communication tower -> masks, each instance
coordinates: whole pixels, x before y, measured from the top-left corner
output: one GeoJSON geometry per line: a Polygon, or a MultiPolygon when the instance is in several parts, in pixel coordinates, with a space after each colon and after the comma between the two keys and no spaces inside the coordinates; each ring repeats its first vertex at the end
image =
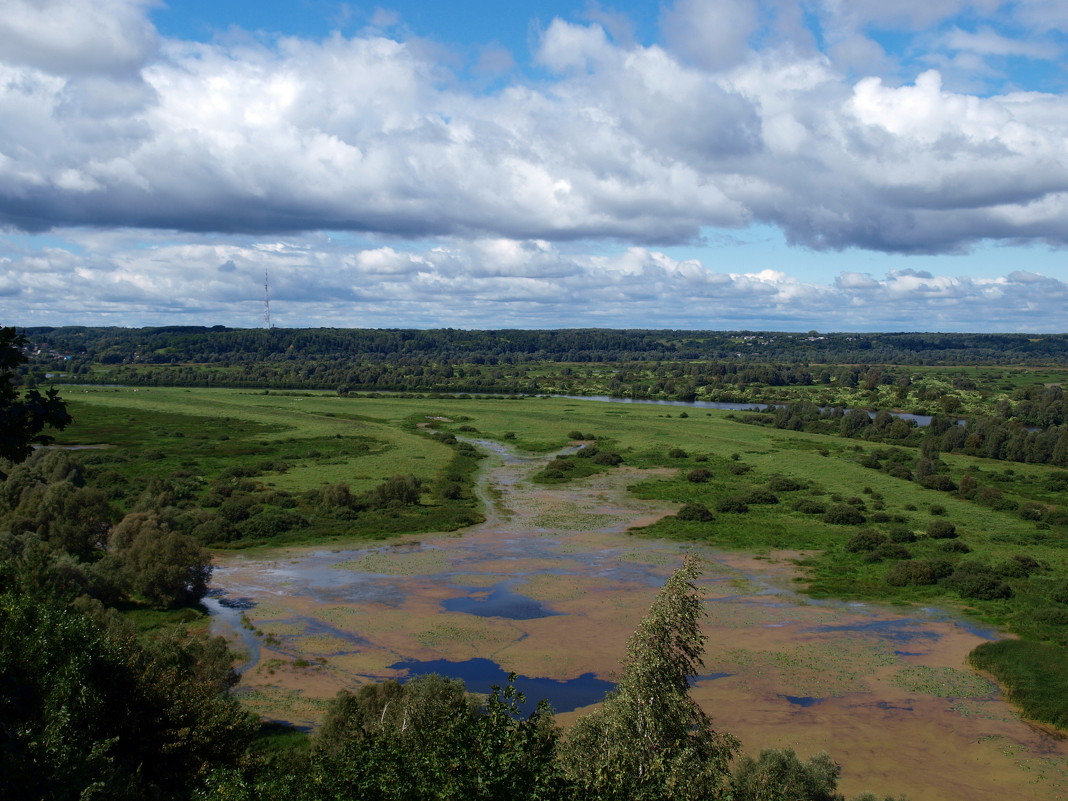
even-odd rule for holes
{"type": "Polygon", "coordinates": [[[269,296],[269,289],[268,274],[265,270],[264,295],[264,314],[263,316],[265,329],[269,330],[273,328],[270,317],[269,296]]]}

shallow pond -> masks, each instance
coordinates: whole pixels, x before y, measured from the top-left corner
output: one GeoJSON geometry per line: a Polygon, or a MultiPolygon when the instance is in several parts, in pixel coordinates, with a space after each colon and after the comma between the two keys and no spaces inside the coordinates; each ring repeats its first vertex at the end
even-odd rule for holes
{"type": "Polygon", "coordinates": [[[333,693],[366,682],[433,671],[463,678],[472,690],[486,692],[513,671],[530,702],[547,697],[565,726],[609,689],[627,640],[662,583],[688,551],[705,559],[700,589],[706,598],[707,667],[692,691],[720,727],[738,735],[750,753],[771,747],[792,747],[804,757],[826,749],[844,767],[840,789],[850,796],[867,789],[914,799],[1051,799],[1068,797],[1068,766],[1064,742],[1022,723],[994,686],[965,667],[964,657],[976,644],[995,635],[934,609],[891,610],[858,603],[815,601],[791,591],[798,574],[789,552],[755,556],[629,536],[625,529],[650,522],[674,510],[630,498],[624,488],[640,476],[628,467],[569,486],[541,489],[527,480],[546,458],[525,459],[493,444],[481,491],[489,511],[487,522],[460,534],[434,535],[350,550],[296,549],[221,557],[214,577],[213,627],[246,651],[241,689],[251,707],[265,716],[313,726],[333,693]]]}

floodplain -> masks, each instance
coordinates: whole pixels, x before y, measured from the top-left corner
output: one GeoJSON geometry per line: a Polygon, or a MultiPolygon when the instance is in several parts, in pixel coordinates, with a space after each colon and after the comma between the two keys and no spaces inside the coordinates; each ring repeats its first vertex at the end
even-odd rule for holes
{"type": "MultiPolygon", "coordinates": [[[[1065,798],[1067,751],[1056,734],[1024,722],[988,679],[967,668],[967,653],[1014,619],[1009,603],[966,604],[932,587],[891,588],[881,581],[888,567],[843,549],[852,532],[790,507],[790,497],[860,499],[870,515],[902,516],[919,532],[935,517],[954,520],[974,551],[988,558],[1011,559],[1024,541],[1053,577],[1065,575],[1059,540],[1026,521],[859,466],[855,442],[746,425],[719,413],[544,399],[347,398],[311,393],[285,395],[212,390],[71,390],[72,411],[94,421],[60,440],[69,445],[114,445],[91,452],[102,467],[124,445],[96,437],[110,415],[167,416],[167,434],[228,428],[228,443],[268,450],[283,442],[292,454],[283,473],[265,469],[255,478],[266,489],[308,492],[333,481],[373,484],[403,469],[432,483],[450,464],[450,446],[428,434],[448,431],[490,454],[468,488],[486,520],[446,534],[417,529],[384,542],[372,533],[346,537],[342,524],[319,530],[314,519],[280,547],[217,550],[213,625],[245,650],[241,694],[262,715],[312,726],[337,688],[432,668],[466,678],[515,671],[527,695],[555,700],[563,723],[604,692],[630,632],[683,553],[696,551],[706,560],[707,670],[693,692],[721,727],[738,735],[749,749],[790,746],[804,756],[826,749],[845,767],[840,788],[850,794],[872,786],[914,798],[1065,798]],[[792,480],[773,503],[753,503],[745,513],[718,512],[711,521],[681,521],[674,515],[684,503],[715,500],[768,485],[775,478],[792,480]],[[583,441],[622,455],[622,461],[579,478],[545,476],[547,462],[583,441]],[[686,481],[691,470],[708,470],[706,481],[686,481]],[[344,450],[353,438],[362,438],[367,450],[344,450]]],[[[1011,480],[1019,492],[1039,492],[1048,469],[1014,464],[1011,480]]],[[[216,468],[187,455],[183,469],[208,487],[216,468]]],[[[969,459],[968,470],[1003,471],[1005,466],[969,459]]],[[[941,544],[921,537],[912,547],[921,555],[941,544]]]]}

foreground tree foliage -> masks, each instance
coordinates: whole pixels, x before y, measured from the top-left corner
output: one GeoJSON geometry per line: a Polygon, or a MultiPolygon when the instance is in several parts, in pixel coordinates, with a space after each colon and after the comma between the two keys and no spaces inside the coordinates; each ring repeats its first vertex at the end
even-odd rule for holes
{"type": "Polygon", "coordinates": [[[80,611],[46,597],[7,592],[0,595],[0,798],[65,801],[69,799],[182,799],[213,770],[239,762],[258,725],[227,692],[236,680],[225,642],[174,632],[153,641],[142,641],[122,618],[91,602],[80,611]]]}
{"type": "Polygon", "coordinates": [[[0,458],[16,462],[22,461],[32,453],[34,445],[45,444],[51,441],[51,437],[43,432],[45,428],[63,429],[72,421],[64,403],[54,388],[42,395],[37,389],[31,389],[19,394],[17,368],[28,361],[22,349],[29,342],[12,327],[2,327],[0,331],[0,458]]]}
{"type": "Polygon", "coordinates": [[[629,641],[621,677],[616,690],[608,695],[601,709],[579,720],[569,733],[562,754],[565,771],[588,798],[648,800],[729,799],[729,761],[740,746],[734,736],[714,731],[711,720],[689,696],[689,683],[702,666],[704,637],[700,630],[701,600],[693,584],[699,572],[697,560],[691,556],[661,590],[651,609],[629,641]]]}

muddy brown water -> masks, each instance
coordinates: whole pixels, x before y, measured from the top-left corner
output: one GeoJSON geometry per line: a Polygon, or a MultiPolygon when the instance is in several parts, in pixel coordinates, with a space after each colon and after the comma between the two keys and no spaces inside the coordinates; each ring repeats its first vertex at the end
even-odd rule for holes
{"type": "Polygon", "coordinates": [[[840,788],[844,793],[906,794],[914,801],[1024,801],[1068,798],[1068,749],[1065,742],[1023,722],[991,682],[967,668],[964,657],[981,641],[998,636],[936,609],[890,609],[855,603],[815,601],[793,591],[798,573],[792,553],[744,554],[629,536],[625,529],[653,521],[674,509],[633,499],[624,490],[640,476],[627,468],[560,488],[542,489],[527,480],[546,460],[523,458],[485,442],[493,452],[480,483],[488,521],[459,534],[433,535],[350,549],[303,548],[220,556],[213,581],[213,630],[231,638],[244,653],[240,694],[261,715],[311,727],[320,720],[326,701],[342,688],[430,671],[463,677],[472,689],[484,691],[514,671],[528,697],[550,699],[565,726],[609,689],[628,638],[664,580],[688,552],[705,559],[700,589],[706,598],[706,668],[692,692],[720,728],[733,732],[754,756],[761,748],[791,747],[804,757],[826,750],[843,766],[840,788]]]}

